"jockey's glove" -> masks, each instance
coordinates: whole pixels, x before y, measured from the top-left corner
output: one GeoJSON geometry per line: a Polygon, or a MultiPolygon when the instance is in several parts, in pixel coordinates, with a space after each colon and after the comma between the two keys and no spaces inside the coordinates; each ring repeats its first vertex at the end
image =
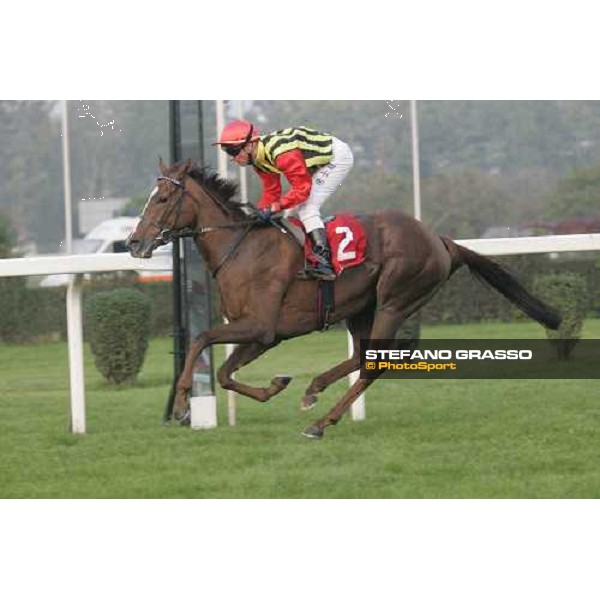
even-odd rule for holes
{"type": "Polygon", "coordinates": [[[277,201],[267,208],[259,209],[258,208],[257,215],[260,220],[265,223],[270,221],[274,214],[281,211],[281,206],[277,201]]]}
{"type": "Polygon", "coordinates": [[[273,212],[271,208],[266,208],[262,209],[258,209],[256,214],[258,218],[261,222],[265,223],[269,222],[272,216],[273,212]]]}

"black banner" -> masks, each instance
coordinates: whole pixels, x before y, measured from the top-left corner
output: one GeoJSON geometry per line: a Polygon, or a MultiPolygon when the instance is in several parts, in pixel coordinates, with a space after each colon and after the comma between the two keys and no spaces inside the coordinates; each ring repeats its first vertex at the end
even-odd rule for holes
{"type": "Polygon", "coordinates": [[[420,340],[416,343],[408,343],[397,340],[361,340],[361,378],[441,379],[600,379],[600,340],[550,340],[546,339],[526,340],[455,340],[420,340]]]}

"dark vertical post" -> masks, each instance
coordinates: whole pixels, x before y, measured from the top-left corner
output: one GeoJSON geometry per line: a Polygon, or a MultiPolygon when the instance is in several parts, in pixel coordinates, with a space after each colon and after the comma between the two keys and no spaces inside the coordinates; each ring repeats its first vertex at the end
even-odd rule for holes
{"type": "MultiPolygon", "coordinates": [[[[181,246],[180,240],[176,238],[173,242],[172,256],[173,268],[173,344],[174,366],[174,379],[163,419],[167,422],[171,418],[175,396],[177,380],[183,369],[186,349],[185,328],[183,320],[182,299],[181,246]]],[[[169,101],[169,126],[170,158],[171,164],[181,160],[181,126],[180,101],[169,101]]]]}
{"type": "MultiPolygon", "coordinates": [[[[198,161],[201,166],[205,166],[204,137],[204,124],[203,101],[197,101],[198,129],[198,161]]],[[[206,309],[208,316],[208,321],[206,324],[209,329],[212,325],[211,321],[212,315],[212,304],[211,300],[212,294],[212,279],[210,274],[208,268],[204,267],[204,274],[206,294],[206,309]]],[[[213,366],[213,347],[209,347],[210,361],[210,387],[214,395],[215,381],[215,376],[213,366]]]]}

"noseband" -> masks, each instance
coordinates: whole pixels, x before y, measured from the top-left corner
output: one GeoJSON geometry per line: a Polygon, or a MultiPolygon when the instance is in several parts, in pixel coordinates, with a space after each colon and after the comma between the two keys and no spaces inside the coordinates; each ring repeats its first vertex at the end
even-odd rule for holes
{"type": "Polygon", "coordinates": [[[158,229],[158,234],[155,239],[159,246],[167,244],[177,237],[182,237],[189,234],[189,228],[185,228],[177,229],[177,222],[179,219],[183,204],[183,198],[186,193],[195,201],[196,199],[186,189],[182,181],[166,176],[159,176],[156,181],[167,181],[179,189],[179,195],[174,202],[170,202],[168,207],[158,222],[154,221],[144,214],[140,217],[140,222],[147,221],[152,226],[158,229]],[[173,227],[169,229],[165,229],[165,223],[174,211],[176,211],[173,227]]]}

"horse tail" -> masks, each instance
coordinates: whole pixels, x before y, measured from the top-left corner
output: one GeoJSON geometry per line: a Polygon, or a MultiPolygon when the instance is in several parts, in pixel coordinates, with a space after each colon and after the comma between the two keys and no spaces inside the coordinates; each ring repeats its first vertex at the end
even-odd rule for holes
{"type": "Polygon", "coordinates": [[[462,264],[466,265],[477,278],[484,281],[499,292],[531,318],[543,325],[554,330],[559,328],[562,318],[559,312],[531,294],[525,288],[510,272],[493,260],[456,243],[448,238],[443,236],[442,240],[450,252],[452,259],[452,272],[462,264]]]}

